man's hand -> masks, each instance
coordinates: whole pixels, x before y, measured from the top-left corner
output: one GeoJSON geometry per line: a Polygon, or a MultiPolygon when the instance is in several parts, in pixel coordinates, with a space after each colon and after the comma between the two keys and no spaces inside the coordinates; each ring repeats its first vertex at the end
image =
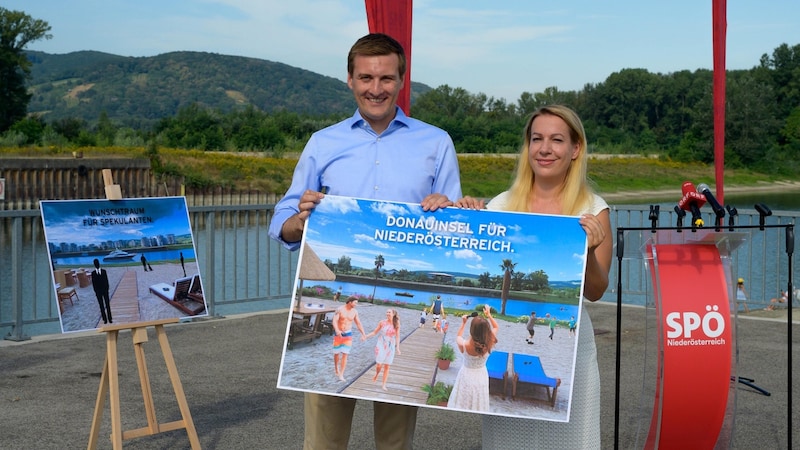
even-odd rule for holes
{"type": "Polygon", "coordinates": [[[442,194],[438,194],[434,193],[429,195],[425,197],[421,203],[424,211],[435,211],[440,208],[444,208],[453,205],[453,202],[449,200],[446,196],[442,194]]]}
{"type": "Polygon", "coordinates": [[[307,220],[313,210],[324,196],[322,193],[310,190],[306,190],[301,197],[298,204],[298,208],[299,212],[287,219],[283,225],[281,231],[281,238],[287,242],[297,242],[301,240],[306,220],[307,220]]]}

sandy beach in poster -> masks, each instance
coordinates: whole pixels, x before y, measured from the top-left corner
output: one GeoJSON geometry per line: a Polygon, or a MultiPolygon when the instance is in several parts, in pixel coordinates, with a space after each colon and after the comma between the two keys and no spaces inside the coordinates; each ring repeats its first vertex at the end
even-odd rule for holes
{"type": "MultiPolygon", "coordinates": [[[[539,356],[547,376],[562,379],[553,409],[543,399],[545,394],[542,388],[532,389],[519,383],[517,399],[512,400],[509,386],[508,395],[504,401],[497,388],[491,388],[490,413],[494,414],[560,421],[565,421],[572,388],[572,370],[574,350],[577,337],[570,337],[567,328],[556,327],[553,339],[549,340],[549,326],[542,324],[536,324],[535,345],[526,344],[528,334],[524,323],[513,323],[500,320],[499,325],[498,342],[494,350],[520,354],[527,354],[539,356]]],[[[363,373],[374,374],[374,338],[362,343],[356,330],[345,374],[346,382],[339,381],[334,375],[332,347],[333,337],[326,334],[310,342],[295,343],[292,350],[284,350],[279,387],[312,392],[331,393],[339,392],[363,373]]],[[[413,333],[435,333],[431,326],[430,315],[424,328],[418,328],[420,310],[397,307],[401,323],[401,340],[413,333]]],[[[385,316],[386,306],[360,302],[357,307],[365,332],[369,333],[385,316]]],[[[464,358],[457,353],[456,359],[447,370],[436,370],[435,381],[453,385],[464,358]]],[[[456,348],[455,341],[460,319],[451,314],[448,318],[449,330],[444,336],[444,340],[456,348]]],[[[380,382],[374,384],[375,396],[373,400],[392,399],[392,375],[391,370],[388,381],[388,394],[382,391],[380,382]]],[[[326,305],[343,305],[331,301],[304,297],[303,302],[322,303],[326,305]]],[[[413,353],[413,348],[403,347],[401,342],[402,355],[396,356],[395,361],[413,353]]],[[[420,389],[430,381],[420,380],[420,389]]],[[[436,359],[430,359],[431,366],[436,366],[436,359]]],[[[464,334],[465,339],[470,333],[467,328],[464,334]]],[[[443,408],[438,406],[420,405],[432,408],[443,408]]]]}

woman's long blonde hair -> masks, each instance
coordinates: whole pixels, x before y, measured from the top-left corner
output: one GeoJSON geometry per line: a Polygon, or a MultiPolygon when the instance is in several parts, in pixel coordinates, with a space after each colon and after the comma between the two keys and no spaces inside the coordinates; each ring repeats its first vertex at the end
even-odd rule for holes
{"type": "Polygon", "coordinates": [[[534,119],[543,115],[551,115],[561,118],[569,126],[572,143],[578,143],[579,148],[577,157],[570,163],[561,191],[562,215],[576,215],[591,203],[594,191],[588,183],[587,176],[588,147],[585,130],[579,117],[574,111],[564,105],[549,105],[538,108],[530,117],[524,130],[524,141],[518,158],[515,178],[509,191],[509,211],[528,212],[528,201],[535,179],[534,173],[530,164],[529,151],[531,136],[531,130],[534,119]]]}
{"type": "Polygon", "coordinates": [[[392,312],[392,316],[391,323],[393,327],[396,331],[399,331],[400,325],[399,318],[396,310],[391,308],[388,310],[392,312]]]}

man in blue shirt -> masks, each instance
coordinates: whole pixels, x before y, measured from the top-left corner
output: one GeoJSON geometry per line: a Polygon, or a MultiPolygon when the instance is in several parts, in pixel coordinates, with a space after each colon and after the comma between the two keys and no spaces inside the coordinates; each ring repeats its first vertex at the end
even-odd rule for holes
{"type": "MultiPolygon", "coordinates": [[[[353,92],[358,108],[352,117],[313,134],[298,161],[290,188],[276,207],[269,229],[269,235],[293,251],[299,248],[306,220],[324,195],[321,190],[328,194],[379,200],[420,203],[424,210],[432,211],[452,205],[461,195],[458,163],[452,139],[445,131],[407,116],[396,104],[407,65],[404,50],[397,41],[384,34],[369,34],[356,41],[348,56],[348,86],[353,92]]],[[[304,450],[347,449],[356,399],[306,393],[304,404],[305,428],[304,450]]],[[[375,443],[378,450],[412,448],[417,411],[416,407],[374,402],[374,424],[375,443]]]]}

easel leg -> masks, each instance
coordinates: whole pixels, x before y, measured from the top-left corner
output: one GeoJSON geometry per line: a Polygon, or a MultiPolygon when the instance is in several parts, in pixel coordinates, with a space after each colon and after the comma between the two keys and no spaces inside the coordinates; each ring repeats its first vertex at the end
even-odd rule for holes
{"type": "Polygon", "coordinates": [[[118,330],[106,332],[106,345],[107,343],[106,355],[97,396],[88,446],[88,450],[92,450],[96,449],[99,437],[99,432],[106,396],[110,392],[112,432],[111,438],[114,449],[122,449],[122,438],[121,419],[119,395],[117,351],[118,330]]]}
{"type": "Polygon", "coordinates": [[[192,448],[194,450],[200,450],[201,448],[197,433],[193,423],[190,410],[185,398],[185,394],[181,383],[167,337],[162,325],[155,326],[155,328],[165,362],[182,416],[185,428],[192,448]]]}
{"type": "Polygon", "coordinates": [[[149,434],[155,434],[159,432],[156,416],[151,387],[146,361],[143,344],[148,341],[146,328],[134,328],[133,333],[134,351],[137,364],[144,405],[148,426],[149,434]]]}
{"type": "Polygon", "coordinates": [[[111,437],[113,450],[122,449],[122,430],[119,391],[118,364],[117,353],[118,330],[107,332],[107,348],[108,376],[110,396],[110,407],[112,434],[111,437]]]}
{"type": "Polygon", "coordinates": [[[95,407],[90,434],[90,438],[87,448],[89,450],[95,450],[97,447],[100,426],[103,414],[103,410],[108,392],[108,359],[106,355],[104,363],[97,397],[95,407]]]}

